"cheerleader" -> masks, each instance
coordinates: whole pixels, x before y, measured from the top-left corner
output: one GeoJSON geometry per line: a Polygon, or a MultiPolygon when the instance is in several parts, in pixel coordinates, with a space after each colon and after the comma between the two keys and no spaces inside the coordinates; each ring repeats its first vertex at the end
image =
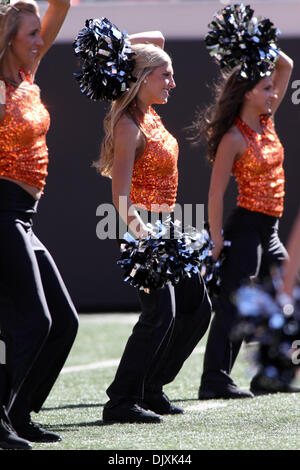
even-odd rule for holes
{"type": "Polygon", "coordinates": [[[49,113],[41,101],[39,87],[33,82],[40,61],[52,44],[64,20],[70,5],[69,0],[48,0],[49,6],[41,22],[36,2],[22,1],[0,6],[0,195],[0,232],[1,236],[0,255],[0,322],[1,334],[6,346],[6,364],[0,366],[0,447],[6,449],[31,449],[31,442],[55,442],[61,440],[60,435],[44,428],[31,420],[31,411],[38,413],[49,394],[69,353],[77,332],[78,320],[76,311],[52,257],[33,231],[33,220],[46,183],[48,156],[46,136],[50,123],[49,113]]]}
{"type": "MultiPolygon", "coordinates": [[[[159,116],[152,106],[166,104],[175,86],[171,57],[163,50],[164,38],[159,32],[131,36],[128,45],[129,60],[133,67],[126,63],[123,68],[129,72],[125,76],[128,80],[119,91],[109,79],[95,90],[89,76],[91,67],[86,67],[86,74],[81,76],[81,89],[90,96],[100,96],[113,100],[104,122],[105,134],[102,146],[100,160],[97,165],[102,175],[112,178],[112,198],[120,216],[136,238],[144,239],[149,233],[145,218],[141,217],[138,209],[143,209],[150,222],[154,216],[161,221],[168,215],[172,216],[176,201],[178,178],[177,160],[178,156],[178,142],[164,126],[159,116]],[[125,204],[120,204],[120,198],[125,199],[125,204]]],[[[171,402],[163,391],[163,385],[172,382],[185,361],[206,331],[210,320],[211,307],[202,278],[194,273],[191,278],[183,279],[175,288],[170,283],[159,289],[137,290],[142,312],[129,338],[113,381],[107,389],[109,400],[103,411],[104,423],[119,422],[159,423],[162,419],[161,415],[183,413],[183,408],[171,402]]],[[[80,34],[76,49],[85,53],[84,41],[80,34]]],[[[102,29],[107,32],[107,24],[102,20],[102,29]]],[[[109,26],[114,39],[114,26],[109,26]]],[[[109,68],[104,75],[109,77],[109,68]]],[[[100,78],[94,83],[101,83],[100,78]]]]}
{"type": "MultiPolygon", "coordinates": [[[[207,46],[220,65],[225,71],[217,88],[214,102],[195,124],[198,138],[205,136],[208,149],[208,160],[212,167],[208,201],[208,216],[212,240],[214,244],[213,256],[216,261],[222,252],[226,255],[221,270],[222,283],[219,294],[215,299],[214,308],[215,313],[210,330],[204,360],[204,366],[199,393],[199,399],[227,398],[248,398],[265,391],[260,382],[259,374],[252,379],[250,392],[239,389],[230,376],[243,340],[234,341],[231,337],[231,332],[237,321],[237,310],[233,302],[233,294],[245,282],[251,280],[262,280],[269,275],[271,266],[281,264],[287,257],[287,253],[278,236],[278,225],[283,212],[285,179],[283,166],[284,150],[275,129],[274,117],[285,95],[293,67],[293,60],[276,48],[276,31],[269,19],[257,24],[250,6],[236,5],[227,7],[217,15],[206,40],[207,46]],[[237,205],[226,223],[223,231],[223,200],[231,175],[235,176],[238,187],[237,205]],[[230,240],[230,246],[224,248],[224,240],[230,240]]],[[[287,386],[283,391],[296,391],[287,386]]]]}

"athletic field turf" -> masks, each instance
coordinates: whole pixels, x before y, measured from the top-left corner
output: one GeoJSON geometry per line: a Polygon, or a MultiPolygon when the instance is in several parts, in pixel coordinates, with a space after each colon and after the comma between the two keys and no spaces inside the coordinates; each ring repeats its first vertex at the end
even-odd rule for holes
{"type": "MultiPolygon", "coordinates": [[[[34,444],[34,449],[41,450],[176,450],[252,450],[256,449],[293,450],[300,448],[300,394],[278,394],[243,400],[218,400],[198,401],[197,396],[202,365],[206,337],[201,342],[190,357],[173,383],[166,386],[165,391],[170,398],[184,407],[186,411],[184,415],[165,417],[163,423],[150,425],[144,424],[103,425],[102,420],[103,405],[108,400],[105,391],[112,380],[126,341],[137,318],[137,314],[92,314],[80,316],[80,327],[78,335],[68,360],[42,411],[38,415],[32,414],[33,420],[43,424],[50,429],[61,433],[63,440],[55,444],[34,444]]],[[[241,388],[247,388],[254,372],[247,356],[256,345],[251,345],[242,350],[234,369],[233,377],[241,388]]]]}

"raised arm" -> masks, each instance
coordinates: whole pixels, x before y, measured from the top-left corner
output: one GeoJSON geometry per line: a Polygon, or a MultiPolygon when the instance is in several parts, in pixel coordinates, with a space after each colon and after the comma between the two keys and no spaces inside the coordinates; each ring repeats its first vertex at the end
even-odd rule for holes
{"type": "Polygon", "coordinates": [[[47,0],[49,4],[48,8],[41,22],[41,36],[45,44],[40,48],[40,53],[34,68],[33,72],[36,72],[39,63],[42,58],[52,45],[60,30],[70,7],[71,0],[47,0]]]}
{"type": "Polygon", "coordinates": [[[231,130],[224,135],[218,147],[212,173],[210,184],[208,202],[208,217],[211,237],[215,247],[213,250],[213,256],[216,261],[223,247],[223,238],[222,234],[223,218],[223,205],[224,195],[228,186],[232,171],[232,167],[236,157],[242,153],[241,146],[245,144],[242,137],[237,130],[231,130]]]}
{"type": "Polygon", "coordinates": [[[274,115],[282,101],[285,95],[292,72],[293,68],[293,60],[281,51],[275,65],[275,70],[272,77],[273,78],[274,90],[278,96],[278,99],[274,103],[272,107],[272,112],[274,115]]]}
{"type": "Polygon", "coordinates": [[[165,39],[163,35],[160,31],[147,31],[149,32],[145,32],[137,33],[129,35],[130,42],[133,44],[142,43],[151,43],[156,45],[162,48],[163,50],[165,42],[165,39]]]}

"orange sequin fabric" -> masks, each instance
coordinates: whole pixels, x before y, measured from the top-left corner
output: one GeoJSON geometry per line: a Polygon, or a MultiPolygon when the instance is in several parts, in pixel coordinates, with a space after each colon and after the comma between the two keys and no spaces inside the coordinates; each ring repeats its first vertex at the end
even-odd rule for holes
{"type": "Polygon", "coordinates": [[[33,83],[29,77],[22,74],[23,81],[18,88],[14,88],[8,83],[6,83],[6,111],[4,119],[0,124],[0,175],[24,182],[37,188],[43,191],[47,174],[48,156],[48,151],[46,143],[46,134],[50,125],[50,117],[48,112],[41,101],[39,87],[33,83]]]}
{"type": "Polygon", "coordinates": [[[236,178],[239,190],[237,205],[246,209],[263,213],[277,217],[281,217],[283,212],[285,179],[283,166],[284,154],[284,149],[277,135],[271,118],[265,114],[260,116],[263,133],[260,134],[251,129],[247,124],[238,117],[235,122],[236,125],[243,135],[247,143],[247,151],[234,163],[232,171],[236,178]]]}
{"type": "Polygon", "coordinates": [[[178,179],[178,171],[177,167],[178,155],[178,145],[177,141],[164,127],[159,117],[151,107],[150,112],[145,115],[142,120],[139,120],[139,124],[145,135],[147,143],[146,148],[142,156],[134,163],[130,196],[130,200],[135,206],[146,209],[153,212],[169,212],[173,210],[176,202],[178,179]]]}

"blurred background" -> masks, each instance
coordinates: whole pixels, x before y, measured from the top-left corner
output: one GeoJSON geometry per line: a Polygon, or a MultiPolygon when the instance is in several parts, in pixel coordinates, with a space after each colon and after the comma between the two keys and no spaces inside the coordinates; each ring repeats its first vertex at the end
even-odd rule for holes
{"type": "MultiPolygon", "coordinates": [[[[149,30],[161,30],[166,39],[165,49],[172,57],[177,87],[172,93],[167,105],[155,107],[169,131],[178,138],[180,150],[178,203],[183,204],[204,204],[206,213],[207,196],[211,171],[205,159],[205,150],[204,146],[192,147],[187,138],[189,133],[184,129],[192,123],[196,110],[205,106],[211,101],[211,86],[218,75],[218,69],[205,50],[204,39],[208,25],[215,12],[230,2],[197,0],[119,0],[101,1],[73,0],[73,4],[60,34],[55,43],[42,62],[37,75],[37,82],[41,87],[43,99],[51,115],[52,123],[48,138],[50,157],[49,173],[45,193],[40,203],[39,214],[35,222],[35,230],[53,255],[79,312],[135,311],[139,309],[134,289],[123,282],[120,268],[116,264],[119,252],[116,240],[99,240],[96,235],[96,226],[100,219],[95,213],[100,204],[111,203],[111,181],[99,175],[91,165],[98,158],[103,132],[103,119],[107,111],[107,103],[93,102],[80,93],[79,87],[72,74],[78,69],[77,59],[74,55],[72,43],[87,19],[105,16],[128,34],[149,30]]],[[[269,17],[282,33],[279,44],[283,51],[293,58],[295,65],[288,91],[276,117],[277,131],[285,148],[286,194],[284,215],[281,222],[280,231],[282,241],[286,241],[299,205],[300,146],[298,136],[300,129],[300,106],[292,97],[300,86],[300,66],[298,61],[300,41],[300,0],[259,0],[250,2],[257,16],[269,17]]],[[[226,194],[224,218],[235,206],[236,188],[233,179],[226,194]]],[[[39,2],[42,17],[48,2],[39,2]]]]}

